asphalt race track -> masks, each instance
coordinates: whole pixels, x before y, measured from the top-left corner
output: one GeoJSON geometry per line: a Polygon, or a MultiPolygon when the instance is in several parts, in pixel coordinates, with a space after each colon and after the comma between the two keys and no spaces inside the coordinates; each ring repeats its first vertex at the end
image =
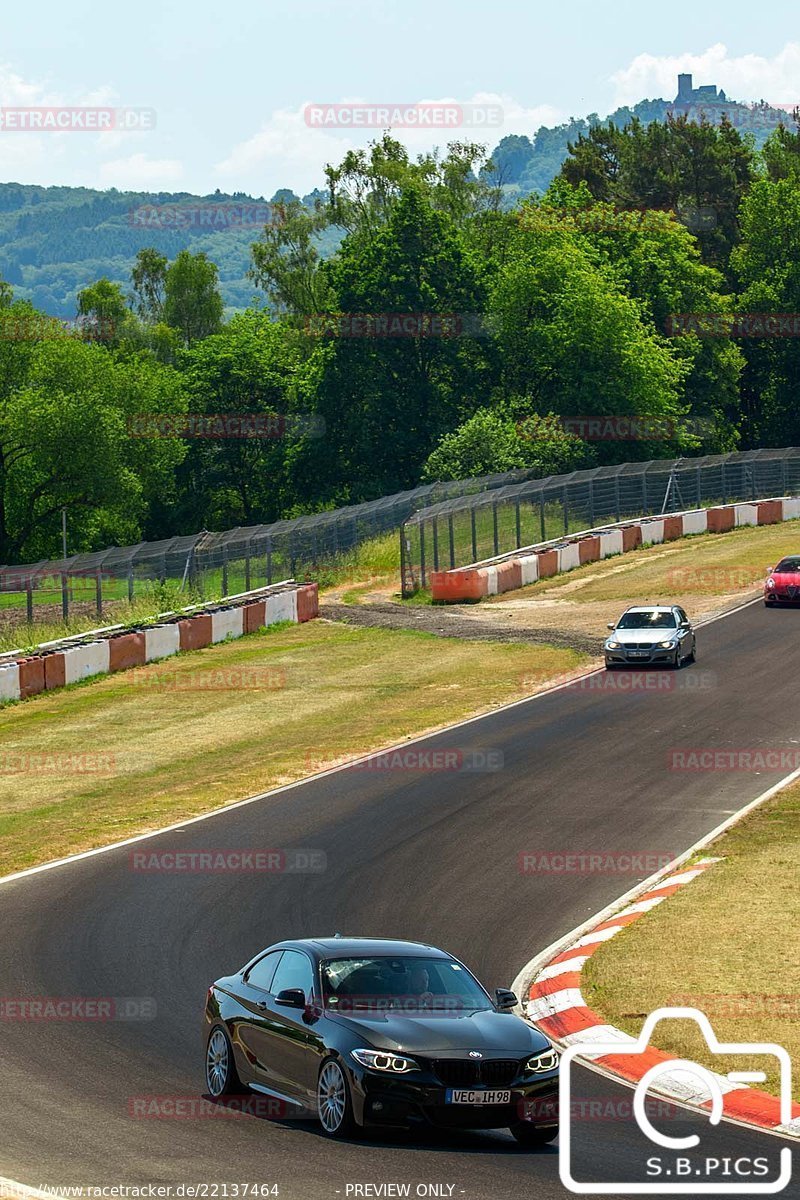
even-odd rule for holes
{"type": "MultiPolygon", "coordinates": [[[[135,1119],[128,1114],[130,1097],[200,1097],[204,1089],[199,1019],[207,984],[276,939],[340,931],[432,941],[465,959],[489,987],[508,985],[529,958],[651,873],[520,873],[520,852],[676,855],[788,772],[671,770],[667,759],[674,748],[799,748],[797,684],[800,675],[800,610],[766,611],[758,603],[698,631],[698,664],[678,672],[672,690],[624,692],[566,688],[428,739],[416,748],[500,752],[504,766],[492,771],[342,770],[136,845],[141,851],[307,847],[325,851],[328,869],[312,875],[134,873],[125,847],[0,886],[0,996],[153,997],[156,1019],[136,1022],[1,1021],[3,1086],[0,1101],[0,1174],[33,1185],[276,1183],[283,1198],[345,1197],[352,1184],[434,1184],[473,1200],[564,1197],[556,1148],[533,1154],[521,1151],[507,1134],[372,1135],[360,1143],[330,1143],[311,1125],[238,1116],[226,1119],[135,1119]]],[[[776,1150],[776,1139],[724,1124],[707,1142],[711,1153],[757,1155],[776,1150]]],[[[627,1167],[633,1151],[624,1134],[598,1128],[594,1135],[595,1168],[608,1179],[627,1167]]],[[[632,1094],[582,1070],[588,1092],[624,1099],[632,1094]]]]}

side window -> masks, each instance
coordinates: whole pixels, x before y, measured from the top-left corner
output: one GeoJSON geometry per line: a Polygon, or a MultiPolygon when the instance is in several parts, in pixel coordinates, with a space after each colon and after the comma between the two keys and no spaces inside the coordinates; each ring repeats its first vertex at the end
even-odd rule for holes
{"type": "Polygon", "coordinates": [[[307,1000],[311,998],[314,992],[313,971],[311,963],[305,954],[292,950],[286,950],[272,981],[271,991],[274,996],[284,990],[292,988],[302,990],[307,1000]]]}
{"type": "Polygon", "coordinates": [[[678,607],[677,611],[679,622],[684,622],[688,623],[688,618],[686,614],[682,608],[678,607]]]}
{"type": "Polygon", "coordinates": [[[285,953],[281,951],[275,951],[268,954],[253,965],[248,973],[246,981],[251,985],[270,993],[270,986],[281,956],[285,953]]]}

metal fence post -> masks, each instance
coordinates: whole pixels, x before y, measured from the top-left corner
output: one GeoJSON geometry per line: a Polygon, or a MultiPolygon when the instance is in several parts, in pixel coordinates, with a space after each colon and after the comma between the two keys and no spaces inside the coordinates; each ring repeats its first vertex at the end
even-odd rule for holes
{"type": "Polygon", "coordinates": [[[493,515],[493,538],[494,554],[496,557],[499,553],[498,520],[497,502],[493,501],[492,505],[493,515]]]}
{"type": "Polygon", "coordinates": [[[245,591],[251,591],[251,565],[250,542],[248,539],[245,557],[245,591]]]}
{"type": "Polygon", "coordinates": [[[615,517],[618,522],[621,521],[620,489],[619,473],[617,472],[614,477],[615,487],[615,517]]]}
{"type": "Polygon", "coordinates": [[[425,560],[425,531],[424,520],[420,520],[420,571],[421,585],[424,589],[426,585],[425,560]]]}
{"type": "Polygon", "coordinates": [[[266,541],[266,577],[267,585],[272,584],[272,540],[269,536],[266,541]]]}
{"type": "Polygon", "coordinates": [[[451,570],[455,568],[455,556],[454,533],[453,517],[452,513],[448,513],[448,518],[449,557],[451,570]]]}
{"type": "Polygon", "coordinates": [[[228,593],[228,550],[226,545],[223,549],[222,574],[222,596],[225,597],[228,593]]]}
{"type": "Polygon", "coordinates": [[[595,521],[594,490],[594,480],[592,479],[589,483],[589,505],[590,527],[594,527],[595,521]]]}
{"type": "Polygon", "coordinates": [[[438,546],[438,519],[436,515],[434,515],[432,521],[433,555],[433,566],[435,571],[438,571],[439,567],[438,546]]]}
{"type": "Polygon", "coordinates": [[[100,570],[96,571],[95,586],[96,610],[98,617],[102,617],[102,574],[100,570]]]}
{"type": "Polygon", "coordinates": [[[517,495],[515,502],[515,519],[516,541],[516,548],[520,547],[522,543],[521,523],[520,500],[517,495]]]}
{"type": "Polygon", "coordinates": [[[541,539],[543,543],[546,539],[546,527],[545,504],[544,492],[540,490],[540,517],[541,539]]]}
{"type": "Polygon", "coordinates": [[[564,535],[568,534],[569,530],[568,496],[566,485],[563,490],[563,513],[564,535]]]}
{"type": "Polygon", "coordinates": [[[478,556],[477,543],[477,537],[476,514],[474,505],[470,505],[471,532],[472,563],[473,562],[477,561],[478,556]]]}
{"type": "Polygon", "coordinates": [[[69,617],[69,605],[68,582],[68,578],[66,573],[62,571],[61,576],[62,606],[62,617],[65,622],[67,622],[69,617]]]}
{"type": "Polygon", "coordinates": [[[26,604],[27,620],[28,624],[32,624],[34,619],[33,612],[33,596],[32,581],[29,574],[26,581],[26,604]]]}
{"type": "Polygon", "coordinates": [[[127,579],[128,599],[129,603],[132,603],[134,599],[134,575],[133,571],[130,567],[127,574],[127,579]]]}

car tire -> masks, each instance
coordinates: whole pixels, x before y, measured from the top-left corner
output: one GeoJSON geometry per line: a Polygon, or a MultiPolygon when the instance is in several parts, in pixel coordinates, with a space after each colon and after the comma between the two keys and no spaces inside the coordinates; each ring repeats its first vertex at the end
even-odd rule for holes
{"type": "Polygon", "coordinates": [[[682,666],[682,660],[680,654],[680,648],[678,647],[675,652],[674,657],[670,665],[672,669],[677,670],[682,666]]]}
{"type": "Polygon", "coordinates": [[[555,1140],[559,1132],[558,1126],[543,1127],[534,1125],[528,1122],[518,1122],[510,1127],[510,1132],[521,1147],[528,1149],[535,1149],[543,1147],[555,1140]]]}
{"type": "Polygon", "coordinates": [[[317,1104],[318,1118],[324,1134],[329,1137],[339,1139],[352,1137],[359,1131],[354,1118],[349,1085],[344,1070],[336,1058],[329,1057],[321,1064],[317,1087],[317,1104]]]}
{"type": "Polygon", "coordinates": [[[228,1095],[240,1093],[244,1090],[237,1073],[232,1046],[227,1033],[222,1026],[217,1025],[211,1031],[207,1042],[206,1053],[205,1074],[207,1091],[215,1099],[228,1095]]]}
{"type": "Polygon", "coordinates": [[[696,663],[696,642],[697,641],[693,640],[692,647],[691,651],[686,660],[687,663],[692,664],[696,663]]]}

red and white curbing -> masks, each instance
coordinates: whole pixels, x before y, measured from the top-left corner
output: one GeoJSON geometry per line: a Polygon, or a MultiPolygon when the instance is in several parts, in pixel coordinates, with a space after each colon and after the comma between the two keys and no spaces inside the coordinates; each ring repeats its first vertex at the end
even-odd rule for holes
{"type": "MultiPolygon", "coordinates": [[[[581,1045],[580,1056],[627,1082],[638,1082],[654,1066],[672,1061],[675,1057],[650,1047],[642,1054],[624,1053],[623,1047],[634,1047],[636,1039],[607,1023],[587,1006],[581,992],[581,973],[590,956],[603,944],[699,876],[720,859],[706,858],[661,880],[626,907],[598,924],[538,970],[530,986],[524,1005],[527,1016],[559,1047],[581,1045]],[[620,1044],[621,1053],[617,1055],[592,1052],[592,1043],[616,1043],[620,1044]]],[[[712,1072],[723,1095],[723,1114],[728,1118],[782,1134],[800,1138],[800,1105],[793,1104],[789,1123],[782,1123],[779,1098],[712,1072]]],[[[706,1110],[711,1108],[710,1093],[702,1088],[697,1078],[683,1069],[658,1074],[658,1091],[670,1099],[706,1110]]]]}
{"type": "Polygon", "coordinates": [[[183,651],[196,650],[284,621],[303,623],[319,615],[318,584],[297,585],[292,579],[281,583],[225,599],[215,604],[191,607],[179,613],[160,614],[160,623],[140,629],[113,627],[39,646],[32,654],[14,653],[0,656],[0,704],[23,699],[92,677],[143,666],[183,651]]]}
{"type": "Polygon", "coordinates": [[[439,601],[455,602],[474,600],[516,589],[584,564],[653,544],[658,544],[698,533],[726,532],[741,526],[774,524],[800,517],[800,497],[783,497],[744,503],[727,505],[625,521],[518,550],[512,555],[445,571],[432,571],[429,575],[432,599],[439,601]]]}

